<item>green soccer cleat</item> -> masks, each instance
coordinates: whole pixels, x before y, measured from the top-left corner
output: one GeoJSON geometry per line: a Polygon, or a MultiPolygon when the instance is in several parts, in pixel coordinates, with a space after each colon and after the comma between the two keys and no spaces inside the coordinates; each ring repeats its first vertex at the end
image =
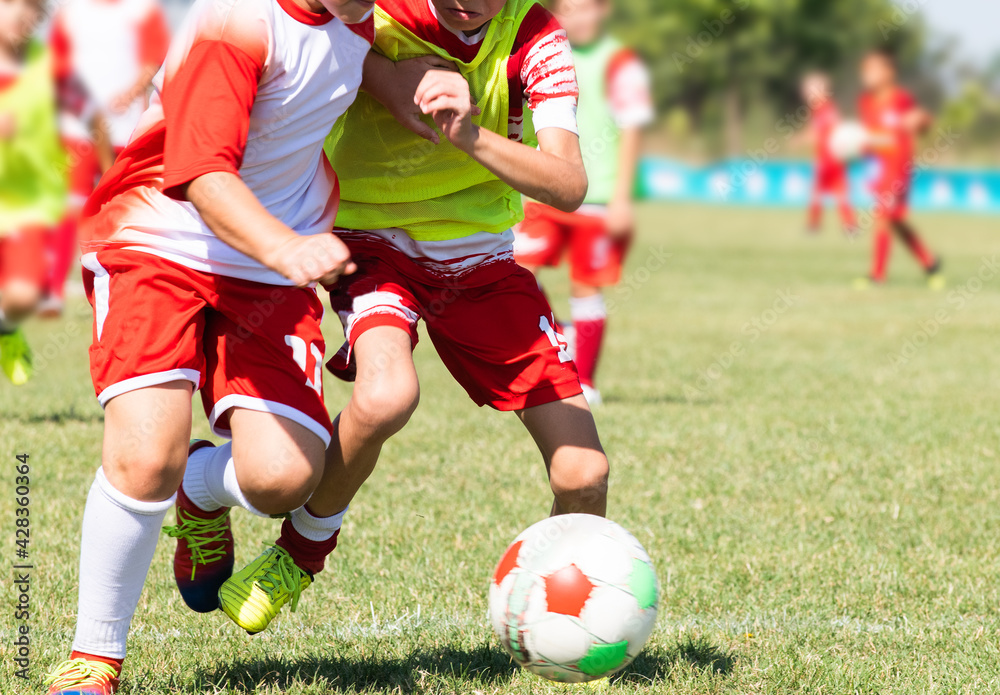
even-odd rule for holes
{"type": "Polygon", "coordinates": [[[24,386],[34,373],[32,353],[22,330],[18,329],[12,332],[0,334],[0,368],[15,386],[24,386]]]}
{"type": "Polygon", "coordinates": [[[290,601],[292,611],[295,611],[302,591],[312,584],[312,576],[298,567],[286,550],[272,544],[265,552],[244,569],[232,576],[219,590],[219,603],[226,615],[251,635],[264,631],[278,614],[283,606],[290,601]]]}

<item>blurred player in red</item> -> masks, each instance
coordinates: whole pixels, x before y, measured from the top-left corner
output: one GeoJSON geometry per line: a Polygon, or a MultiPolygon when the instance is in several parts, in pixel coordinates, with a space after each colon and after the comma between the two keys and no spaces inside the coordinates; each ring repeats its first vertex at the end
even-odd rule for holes
{"type": "Polygon", "coordinates": [[[832,97],[832,86],[829,76],[823,73],[812,73],[804,78],[802,85],[802,97],[813,113],[807,137],[814,144],[816,153],[816,180],[809,209],[808,230],[812,234],[820,233],[825,201],[830,196],[836,201],[845,233],[853,237],[857,232],[857,218],[849,198],[848,166],[833,155],[830,146],[830,140],[834,130],[841,121],[841,115],[832,97]]]}
{"type": "Polygon", "coordinates": [[[100,141],[95,141],[89,128],[70,110],[60,113],[60,128],[70,165],[70,197],[66,218],[49,236],[48,250],[51,259],[47,280],[47,298],[43,313],[56,314],[61,311],[66,277],[77,252],[77,225],[81,210],[101,175],[113,162],[113,158],[124,149],[148,104],[148,95],[153,78],[164,60],[169,44],[169,31],[164,13],[158,0],[68,0],[61,4],[54,17],[50,39],[57,78],[77,80],[102,115],[107,132],[100,141]]]}
{"type": "Polygon", "coordinates": [[[874,216],[875,220],[873,260],[869,277],[858,282],[858,288],[885,282],[894,233],[901,239],[926,272],[930,286],[935,289],[943,288],[944,279],[940,272],[940,261],[925,245],[908,221],[908,203],[915,166],[914,160],[917,137],[931,126],[932,118],[916,101],[910,93],[898,85],[896,68],[893,56],[876,50],[865,57],[861,66],[861,80],[864,91],[859,104],[860,115],[871,136],[873,154],[878,166],[878,174],[873,189],[875,200],[874,216]]]}
{"type": "Polygon", "coordinates": [[[582,150],[591,187],[584,205],[576,213],[564,213],[535,201],[525,205],[525,220],[516,231],[515,256],[519,264],[536,274],[541,267],[557,267],[568,253],[572,282],[571,313],[576,335],[575,358],[584,392],[591,405],[599,405],[602,399],[594,381],[604,339],[607,313],[602,289],[620,283],[624,261],[634,233],[633,193],[641,146],[642,129],[654,119],[649,73],[639,57],[605,32],[605,24],[611,12],[611,0],[557,0],[550,5],[553,13],[568,33],[580,85],[579,122],[582,150]]]}
{"type": "Polygon", "coordinates": [[[76,81],[60,78],[53,66],[53,57],[42,42],[33,37],[46,9],[42,0],[3,0],[0,4],[0,368],[15,385],[23,385],[32,376],[33,368],[31,351],[20,327],[23,321],[36,312],[44,290],[48,264],[46,242],[50,231],[61,219],[66,207],[65,153],[61,146],[58,129],[58,113],[60,109],[74,114],[86,128],[97,128],[97,116],[76,81]]]}

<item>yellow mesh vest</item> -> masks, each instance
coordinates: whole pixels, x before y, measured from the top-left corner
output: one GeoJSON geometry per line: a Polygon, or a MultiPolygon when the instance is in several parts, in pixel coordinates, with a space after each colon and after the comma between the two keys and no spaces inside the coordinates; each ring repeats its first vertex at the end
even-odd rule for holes
{"type": "Polygon", "coordinates": [[[28,48],[25,69],[14,84],[0,93],[0,113],[12,113],[18,126],[13,140],[0,140],[0,237],[27,227],[56,225],[64,213],[67,193],[66,158],[59,139],[51,61],[43,45],[35,40],[28,48]]]}
{"type": "MultiPolygon", "coordinates": [[[[431,144],[400,125],[384,107],[363,91],[355,103],[337,123],[327,143],[327,153],[342,183],[342,200],[337,222],[338,227],[363,230],[401,228],[419,242],[459,239],[479,232],[502,233],[524,218],[521,197],[473,159],[442,138],[440,146],[431,144]]],[[[394,61],[436,54],[455,63],[470,85],[471,93],[483,114],[473,119],[478,126],[507,137],[510,101],[507,67],[519,27],[537,0],[508,0],[500,14],[492,20],[477,57],[470,63],[460,62],[441,48],[419,38],[376,6],[376,50],[394,61]]]]}

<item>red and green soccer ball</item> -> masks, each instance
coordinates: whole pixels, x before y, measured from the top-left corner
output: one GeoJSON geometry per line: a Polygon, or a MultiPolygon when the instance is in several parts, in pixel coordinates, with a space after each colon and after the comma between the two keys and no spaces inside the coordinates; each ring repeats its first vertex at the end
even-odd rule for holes
{"type": "Polygon", "coordinates": [[[608,677],[627,667],[640,653],[654,629],[658,603],[658,584],[650,558],[640,543],[622,527],[610,521],[590,515],[570,515],[550,518],[528,529],[509,547],[494,573],[489,600],[492,625],[505,648],[520,666],[548,680],[570,683],[581,683],[608,677]]]}

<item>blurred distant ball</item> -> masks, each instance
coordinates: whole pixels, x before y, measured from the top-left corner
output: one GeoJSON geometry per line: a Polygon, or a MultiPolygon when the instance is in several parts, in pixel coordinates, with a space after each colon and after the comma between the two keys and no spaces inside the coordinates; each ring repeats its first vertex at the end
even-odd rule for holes
{"type": "Polygon", "coordinates": [[[658,606],[658,583],[650,558],[640,543],[622,527],[610,521],[590,515],[568,515],[548,519],[524,531],[507,550],[494,573],[489,600],[492,625],[505,648],[520,666],[546,679],[568,683],[587,682],[611,676],[629,665],[640,653],[654,629],[658,606]]]}
{"type": "Polygon", "coordinates": [[[846,121],[837,125],[830,135],[829,148],[832,155],[841,162],[848,162],[861,158],[867,151],[871,143],[871,136],[869,132],[859,121],[846,121]]]}

